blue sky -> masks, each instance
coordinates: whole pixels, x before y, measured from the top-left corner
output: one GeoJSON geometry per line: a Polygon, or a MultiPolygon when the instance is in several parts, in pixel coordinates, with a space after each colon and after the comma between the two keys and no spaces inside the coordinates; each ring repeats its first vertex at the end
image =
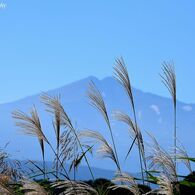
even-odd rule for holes
{"type": "Polygon", "coordinates": [[[125,0],[121,1],[117,0],[84,0],[80,1],[72,0],[60,0],[56,1],[46,0],[2,0],[0,3],[7,3],[6,8],[0,8],[0,104],[18,99],[22,97],[62,86],[73,81],[92,75],[102,78],[112,75],[112,68],[116,57],[123,56],[128,66],[128,69],[134,86],[145,91],[151,92],[165,96],[169,95],[160,80],[159,74],[161,70],[161,65],[164,60],[173,60],[176,67],[178,86],[178,98],[183,101],[188,102],[195,102],[195,94],[194,90],[195,76],[195,24],[194,20],[195,16],[195,1],[161,0],[125,0]]]}

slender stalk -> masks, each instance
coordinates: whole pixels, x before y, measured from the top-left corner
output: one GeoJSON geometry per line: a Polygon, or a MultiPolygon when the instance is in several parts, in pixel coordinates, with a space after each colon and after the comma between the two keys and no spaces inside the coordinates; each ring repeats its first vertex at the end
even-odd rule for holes
{"type": "Polygon", "coordinates": [[[128,157],[128,156],[130,153],[133,147],[133,145],[134,145],[137,138],[137,135],[136,135],[130,147],[126,156],[125,161],[128,157]]]}
{"type": "Polygon", "coordinates": [[[84,158],[87,164],[87,166],[91,175],[93,182],[95,179],[93,173],[88,160],[85,153],[83,149],[83,147],[79,139],[77,134],[73,128],[73,132],[76,138],[80,148],[83,154],[84,154],[84,158]]]}
{"type": "Polygon", "coordinates": [[[44,175],[44,179],[46,179],[46,165],[44,157],[43,159],[43,163],[44,175]]]}
{"type": "Polygon", "coordinates": [[[176,169],[177,169],[177,156],[176,158],[177,154],[177,127],[176,124],[177,126],[176,119],[177,115],[176,112],[176,106],[174,106],[174,161],[176,169]]]}
{"type": "Polygon", "coordinates": [[[56,137],[57,141],[56,139],[57,143],[56,151],[58,152],[56,152],[58,159],[57,157],[56,164],[56,174],[58,177],[59,167],[59,161],[58,163],[59,159],[58,161],[59,157],[59,150],[60,146],[59,148],[60,144],[60,120],[58,123],[56,119],[56,137]]]}
{"type": "Polygon", "coordinates": [[[66,179],[70,181],[72,187],[74,192],[75,192],[75,195],[76,193],[77,195],[76,190],[70,178],[69,177],[69,176],[62,162],[57,154],[49,141],[47,142],[50,147],[58,160],[66,175],[65,176],[66,179]]]}
{"type": "MultiPolygon", "coordinates": [[[[144,183],[144,177],[143,170],[142,157],[143,159],[145,168],[147,171],[146,161],[144,153],[144,151],[141,151],[141,144],[140,139],[138,133],[138,126],[136,116],[134,100],[133,93],[129,76],[127,69],[124,62],[123,58],[116,60],[116,64],[114,67],[115,72],[114,73],[116,79],[121,85],[124,89],[127,94],[128,97],[130,101],[133,112],[133,114],[135,126],[136,130],[135,128],[136,133],[135,137],[138,141],[139,158],[140,160],[140,167],[142,175],[143,185],[144,183]]],[[[135,140],[131,146],[132,149],[135,140]]],[[[130,153],[130,150],[127,152],[130,153]]]]}
{"type": "MultiPolygon", "coordinates": [[[[61,111],[59,106],[55,106],[60,102],[60,96],[52,97],[46,94],[42,94],[41,98],[42,102],[46,105],[46,111],[52,114],[54,118],[53,123],[53,127],[55,132],[56,140],[56,152],[58,157],[59,157],[60,141],[61,125],[61,111]]],[[[55,166],[56,168],[56,174],[58,177],[59,166],[58,159],[57,157],[55,166]]]]}
{"type": "MultiPolygon", "coordinates": [[[[141,145],[140,140],[138,134],[139,133],[137,133],[136,138],[137,136],[138,143],[138,147],[139,155],[140,165],[143,183],[144,186],[145,182],[143,170],[142,158],[143,158],[145,169],[147,170],[146,164],[145,160],[146,161],[144,158],[143,153],[141,151],[141,145]]],[[[135,106],[133,106],[133,112],[136,129],[136,132],[139,132],[138,131],[137,120],[135,110],[135,106]]]]}
{"type": "Polygon", "coordinates": [[[46,142],[50,147],[54,154],[60,164],[60,165],[64,171],[65,175],[66,173],[65,177],[68,181],[69,180],[72,186],[75,193],[76,193],[76,191],[72,182],[69,176],[67,171],[66,170],[63,164],[58,155],[49,141],[47,140],[46,142]]]}
{"type": "Polygon", "coordinates": [[[111,137],[113,145],[114,151],[116,158],[117,163],[117,167],[120,173],[121,173],[121,170],[118,156],[115,143],[112,131],[110,124],[108,125],[111,137]]]}
{"type": "Polygon", "coordinates": [[[177,161],[176,157],[177,153],[177,120],[176,116],[177,106],[177,101],[176,84],[176,75],[175,71],[174,64],[169,62],[164,62],[163,65],[162,69],[163,73],[162,75],[160,74],[163,83],[168,90],[172,98],[173,104],[173,109],[174,109],[173,113],[174,117],[173,128],[174,130],[173,135],[174,153],[174,160],[175,166],[177,165],[177,161]]]}
{"type": "Polygon", "coordinates": [[[91,80],[91,84],[90,82],[87,94],[90,100],[90,104],[98,110],[102,115],[108,127],[110,134],[112,142],[112,143],[114,150],[114,154],[116,159],[117,165],[118,170],[121,172],[120,164],[117,152],[116,145],[114,139],[113,132],[112,134],[112,129],[110,124],[110,120],[108,114],[104,100],[101,93],[97,88],[93,82],[91,80]]]}
{"type": "Polygon", "coordinates": [[[66,175],[66,179],[71,180],[69,177],[69,176],[62,162],[58,156],[56,152],[50,142],[48,140],[47,144],[49,145],[55,156],[58,160],[60,163],[60,164],[64,171],[66,175]]]}
{"type": "MultiPolygon", "coordinates": [[[[52,97],[46,94],[42,95],[42,97],[43,102],[49,107],[48,111],[54,114],[60,122],[56,124],[63,125],[67,128],[71,130],[75,136],[76,139],[82,152],[84,153],[84,151],[81,143],[73,126],[71,121],[69,117],[65,111],[61,103],[59,98],[52,97]]],[[[91,175],[93,180],[94,180],[94,177],[90,166],[87,158],[85,154],[84,157],[91,175]]],[[[59,130],[59,131],[56,131],[57,141],[59,138],[60,134],[60,129],[59,128],[55,130],[59,130]]],[[[59,143],[58,141],[56,142],[59,143]]]]}
{"type": "MultiPolygon", "coordinates": [[[[76,171],[75,162],[74,165],[73,169],[74,173],[74,180],[76,180],[76,171]]],[[[74,147],[74,152],[73,150],[74,154],[74,161],[76,157],[75,152],[75,144],[74,147]]]]}
{"type": "Polygon", "coordinates": [[[120,173],[120,165],[119,167],[118,162],[115,155],[114,151],[112,147],[107,141],[102,134],[97,131],[90,130],[86,130],[86,131],[79,132],[81,133],[79,134],[82,139],[82,137],[87,138],[89,138],[94,139],[97,144],[100,144],[100,147],[97,152],[104,158],[109,158],[114,162],[117,167],[117,168],[120,173]]]}
{"type": "MultiPolygon", "coordinates": [[[[58,172],[59,168],[58,157],[56,160],[56,174],[58,177],[58,172]]],[[[56,152],[57,156],[59,156],[59,151],[57,147],[57,154],[56,152]]]]}
{"type": "MultiPolygon", "coordinates": [[[[42,158],[43,168],[45,174],[46,169],[45,166],[45,154],[44,141],[43,140],[38,138],[39,143],[41,148],[42,158]]],[[[44,173],[44,178],[45,180],[46,176],[44,173]]]]}

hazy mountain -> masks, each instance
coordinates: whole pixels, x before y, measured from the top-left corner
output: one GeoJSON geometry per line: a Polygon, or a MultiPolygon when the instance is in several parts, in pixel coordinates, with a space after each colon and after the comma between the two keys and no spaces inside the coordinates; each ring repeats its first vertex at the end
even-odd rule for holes
{"type": "MultiPolygon", "coordinates": [[[[89,104],[86,95],[88,84],[91,80],[95,83],[102,93],[105,99],[106,105],[110,113],[116,110],[121,110],[131,114],[131,108],[128,100],[120,85],[112,78],[110,77],[100,80],[94,77],[89,77],[64,86],[60,88],[48,91],[49,94],[54,95],[60,94],[63,105],[76,127],[81,130],[84,129],[93,129],[99,131],[109,138],[108,130],[101,115],[92,107],[89,104]]],[[[50,140],[54,140],[54,132],[53,132],[51,119],[49,114],[44,111],[45,107],[40,102],[39,94],[16,101],[0,105],[0,130],[1,134],[0,139],[2,148],[8,141],[10,143],[7,148],[14,158],[27,159],[41,159],[40,149],[37,139],[35,138],[25,136],[19,133],[14,125],[14,122],[11,116],[11,112],[17,109],[20,109],[24,111],[29,111],[32,106],[36,105],[40,114],[43,128],[45,133],[49,138],[50,140]]],[[[138,89],[134,89],[134,93],[136,109],[136,113],[138,118],[138,122],[143,132],[145,140],[148,141],[148,135],[144,132],[147,131],[156,136],[160,143],[167,148],[168,146],[172,146],[172,139],[173,135],[172,124],[173,118],[172,114],[173,108],[171,99],[158,96],[150,93],[146,93],[138,89]]],[[[194,129],[195,123],[195,105],[178,102],[178,108],[177,112],[178,120],[178,138],[190,153],[193,157],[195,153],[195,133],[194,129]]],[[[128,149],[128,148],[132,141],[130,138],[127,127],[111,118],[114,133],[117,144],[117,148],[120,155],[121,162],[125,169],[127,166],[129,171],[134,172],[138,170],[139,163],[136,161],[137,157],[136,148],[130,156],[128,161],[124,164],[124,158],[128,149]]],[[[91,160],[91,164],[96,167],[109,169],[113,169],[114,165],[108,160],[101,160],[95,157],[91,160]]],[[[46,158],[51,161],[51,153],[47,151],[46,158]]]]}

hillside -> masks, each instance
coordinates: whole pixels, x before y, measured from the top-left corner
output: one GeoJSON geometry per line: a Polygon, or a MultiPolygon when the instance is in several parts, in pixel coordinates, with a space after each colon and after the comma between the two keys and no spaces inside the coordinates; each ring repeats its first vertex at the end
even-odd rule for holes
{"type": "MultiPolygon", "coordinates": [[[[78,130],[87,129],[91,129],[100,131],[108,138],[108,130],[100,114],[93,108],[89,104],[86,95],[88,84],[91,80],[95,83],[102,93],[105,99],[106,104],[110,113],[116,110],[122,110],[128,113],[131,113],[131,107],[121,87],[111,76],[100,80],[94,77],[89,77],[64,86],[47,92],[48,94],[53,95],[60,94],[63,105],[78,130]]],[[[48,135],[50,140],[54,140],[54,134],[51,121],[49,115],[45,112],[44,107],[40,102],[40,93],[17,101],[0,105],[0,129],[1,135],[0,139],[2,148],[7,142],[10,142],[7,149],[12,155],[12,157],[24,160],[29,159],[34,159],[41,160],[41,155],[39,145],[36,138],[28,137],[21,134],[18,131],[11,116],[11,112],[17,109],[24,111],[28,111],[34,105],[36,106],[40,114],[43,128],[46,135],[48,135]]],[[[138,122],[143,132],[146,141],[148,141],[148,137],[145,132],[146,131],[151,133],[156,136],[156,137],[163,146],[172,146],[172,104],[171,99],[166,98],[153,94],[144,92],[134,88],[135,103],[136,107],[136,113],[138,117],[138,122]]],[[[187,149],[193,157],[195,150],[195,144],[194,140],[195,134],[194,128],[195,124],[195,105],[191,104],[189,105],[178,101],[178,138],[187,149]]],[[[123,160],[131,142],[127,127],[116,121],[112,117],[112,124],[118,149],[124,169],[127,165],[129,171],[133,172],[137,171],[139,165],[134,161],[128,161],[125,164],[123,160]],[[129,166],[128,162],[132,162],[131,166],[129,166]]],[[[108,163],[108,160],[103,161],[98,158],[90,163],[95,167],[109,169],[113,169],[114,167],[108,163]]],[[[47,152],[46,159],[51,161],[51,153],[47,152]]],[[[137,158],[135,152],[131,154],[130,158],[137,158]]]]}

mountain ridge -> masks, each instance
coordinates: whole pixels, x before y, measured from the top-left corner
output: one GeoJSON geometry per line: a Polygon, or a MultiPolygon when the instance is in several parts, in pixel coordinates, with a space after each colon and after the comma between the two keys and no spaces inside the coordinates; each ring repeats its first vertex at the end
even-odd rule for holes
{"type": "MultiPolygon", "coordinates": [[[[100,82],[101,82],[108,79],[115,79],[111,76],[108,76],[101,79],[100,79],[97,77],[90,75],[92,76],[90,76],[80,79],[77,80],[58,87],[46,90],[45,90],[38,92],[34,93],[36,94],[31,94],[15,100],[7,102],[1,103],[0,102],[0,106],[9,104],[16,103],[23,100],[37,96],[38,96],[42,93],[49,93],[53,91],[59,90],[78,83],[79,82],[87,81],[89,82],[94,80],[100,82]]],[[[160,98],[164,98],[169,100],[172,98],[164,96],[151,92],[147,91],[145,91],[143,90],[138,88],[132,87],[134,90],[137,90],[143,93],[150,95],[152,95],[156,96],[160,98]]],[[[188,103],[184,102],[186,101],[178,100],[177,98],[177,102],[189,105],[195,105],[195,103],[194,102],[188,103]]]]}
{"type": "MultiPolygon", "coordinates": [[[[103,95],[108,110],[109,116],[112,116],[112,111],[117,110],[122,110],[131,115],[132,113],[128,98],[119,83],[113,77],[106,77],[101,79],[91,76],[58,88],[47,91],[48,94],[53,95],[61,94],[61,101],[63,105],[73,122],[73,124],[77,124],[79,129],[98,129],[110,142],[109,134],[105,124],[100,114],[93,108],[89,104],[86,95],[87,88],[91,79],[94,82],[103,95]]],[[[36,139],[26,136],[18,134],[18,130],[15,126],[11,114],[14,110],[19,109],[25,112],[28,112],[34,104],[37,107],[45,134],[53,141],[53,136],[54,134],[51,123],[51,117],[49,117],[49,113],[46,113],[44,105],[40,101],[40,95],[38,92],[37,94],[23,98],[13,102],[0,105],[0,121],[1,143],[5,143],[10,140],[9,152],[18,158],[22,159],[27,158],[40,160],[41,158],[39,146],[36,139]],[[30,148],[33,148],[30,154],[28,151],[30,148]],[[19,150],[21,152],[15,152],[19,150]]],[[[145,130],[151,132],[160,142],[164,147],[172,146],[172,102],[171,98],[164,97],[137,89],[133,88],[138,123],[143,132],[144,137],[148,142],[148,136],[145,130]]],[[[193,128],[195,125],[195,104],[188,104],[178,101],[178,138],[190,149],[195,145],[193,139],[195,135],[193,128]]],[[[132,141],[129,137],[127,127],[111,118],[111,122],[119,153],[121,153],[119,157],[123,159],[128,148],[132,141]]],[[[106,168],[109,160],[102,161],[96,158],[93,165],[102,168],[106,168]]],[[[132,154],[132,158],[137,158],[136,149],[135,147],[132,154]]],[[[51,160],[52,153],[48,152],[47,159],[51,160]]],[[[139,166],[134,163],[134,164],[135,170],[139,166]]],[[[195,151],[191,150],[191,155],[195,151]]],[[[124,163],[124,167],[128,166],[124,163]]],[[[114,168],[113,164],[110,168],[114,168]]]]}

